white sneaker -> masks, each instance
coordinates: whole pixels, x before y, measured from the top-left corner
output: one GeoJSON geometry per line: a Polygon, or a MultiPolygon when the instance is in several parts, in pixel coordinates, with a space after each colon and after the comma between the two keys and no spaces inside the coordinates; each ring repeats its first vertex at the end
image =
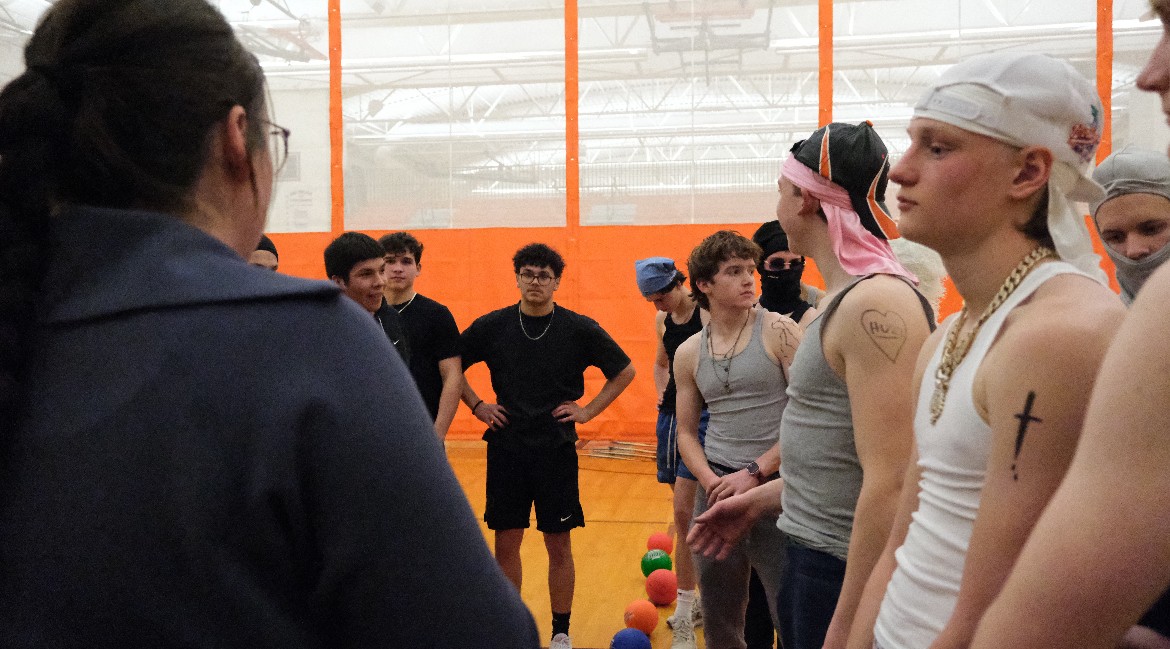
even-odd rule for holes
{"type": "Polygon", "coordinates": [[[549,649],[572,649],[570,637],[565,634],[561,633],[556,635],[552,638],[549,649]]]}
{"type": "Polygon", "coordinates": [[[673,634],[672,638],[671,649],[698,649],[695,637],[693,625],[689,623],[683,622],[673,627],[673,634]]]}
{"type": "MultiPolygon", "coordinates": [[[[701,605],[698,597],[696,597],[693,603],[691,613],[692,626],[695,628],[699,627],[703,625],[703,619],[701,605]]],[[[666,623],[669,628],[673,629],[677,620],[677,615],[673,614],[667,618],[666,623]]]]}

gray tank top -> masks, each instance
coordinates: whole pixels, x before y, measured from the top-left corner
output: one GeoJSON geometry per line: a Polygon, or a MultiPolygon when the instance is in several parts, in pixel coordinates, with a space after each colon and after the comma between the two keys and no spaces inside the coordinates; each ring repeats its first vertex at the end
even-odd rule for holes
{"type": "Polygon", "coordinates": [[[707,405],[709,416],[704,448],[708,462],[736,470],[745,466],[777,443],[781,418],[788,400],[786,393],[787,382],[781,366],[769,356],[762,343],[763,312],[758,311],[749,342],[741,352],[730,359],[729,375],[725,371],[728,362],[712,359],[709,349],[709,326],[701,331],[699,358],[695,374],[696,384],[707,405]]]}
{"type": "MultiPolygon", "coordinates": [[[[823,352],[822,330],[846,294],[867,276],[857,279],[838,293],[822,313],[807,326],[790,368],[789,402],[779,431],[782,456],[781,475],[785,482],[782,497],[783,511],[776,525],[794,540],[807,547],[830,554],[842,560],[846,560],[856,506],[862,482],[862,470],[855,447],[851,407],[846,385],[829,364],[823,352]]],[[[933,315],[927,302],[920,296],[929,322],[933,323],[933,315]]]]}

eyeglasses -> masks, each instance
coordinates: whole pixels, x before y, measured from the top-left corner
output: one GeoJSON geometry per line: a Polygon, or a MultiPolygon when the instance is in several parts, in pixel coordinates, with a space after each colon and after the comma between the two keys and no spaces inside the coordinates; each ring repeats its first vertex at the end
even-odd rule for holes
{"type": "Polygon", "coordinates": [[[550,284],[554,278],[554,276],[548,273],[534,274],[528,271],[521,271],[518,275],[520,279],[529,284],[535,283],[540,286],[546,286],[550,284]]]}
{"type": "Polygon", "coordinates": [[[290,130],[267,120],[261,119],[258,121],[271,128],[267,134],[269,141],[269,149],[273,160],[274,170],[277,174],[282,170],[288,158],[288,143],[291,132],[290,130]]]}
{"type": "Polygon", "coordinates": [[[790,259],[774,258],[767,261],[765,267],[769,271],[777,271],[800,268],[804,266],[805,262],[805,257],[799,257],[795,259],[790,259]]]}

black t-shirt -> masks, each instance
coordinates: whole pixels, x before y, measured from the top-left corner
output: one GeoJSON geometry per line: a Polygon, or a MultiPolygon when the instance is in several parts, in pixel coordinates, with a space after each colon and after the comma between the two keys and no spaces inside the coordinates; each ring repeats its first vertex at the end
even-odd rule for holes
{"type": "Polygon", "coordinates": [[[702,322],[700,312],[700,307],[696,305],[689,320],[682,324],[676,324],[670,313],[666,313],[665,328],[662,341],[669,363],[669,380],[664,390],[662,402],[659,406],[659,412],[675,413],[676,408],[676,387],[673,366],[674,359],[678,348],[683,342],[702,329],[702,322]]]}
{"type": "Polygon", "coordinates": [[[410,345],[409,368],[432,419],[436,419],[443,385],[438,365],[440,361],[459,355],[459,329],[449,309],[436,301],[417,293],[410,301],[392,306],[400,314],[405,326],[410,345]]]}
{"type": "Polygon", "coordinates": [[[584,395],[584,372],[589,365],[599,368],[607,379],[612,379],[630,364],[630,359],[596,321],[557,305],[549,316],[535,317],[523,316],[523,331],[518,303],[479,317],[461,336],[462,365],[465,369],[481,361],[488,365],[497,402],[506,409],[509,424],[500,430],[488,430],[483,437],[487,442],[540,447],[552,447],[577,440],[575,424],[557,422],[551,411],[565,401],[576,401],[584,395]]]}
{"type": "Polygon", "coordinates": [[[382,327],[387,336],[400,355],[403,361],[409,366],[411,361],[411,347],[403,320],[396,310],[383,299],[382,304],[374,315],[375,319],[382,327]]]}
{"type": "Polygon", "coordinates": [[[1139,621],[1139,625],[1144,626],[1153,630],[1165,637],[1170,637],[1170,590],[1166,590],[1139,621]]]}

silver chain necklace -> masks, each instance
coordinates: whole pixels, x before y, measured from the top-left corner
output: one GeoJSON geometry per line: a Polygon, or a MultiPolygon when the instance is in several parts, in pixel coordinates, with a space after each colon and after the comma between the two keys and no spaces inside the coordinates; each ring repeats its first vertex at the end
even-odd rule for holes
{"type": "Polygon", "coordinates": [[[717,362],[714,349],[713,334],[710,321],[707,325],[707,336],[709,355],[711,361],[712,371],[716,378],[722,382],[726,393],[731,392],[731,381],[730,376],[731,364],[735,356],[735,350],[747,325],[751,318],[752,311],[749,310],[744,323],[740,328],[734,341],[726,353],[721,355],[717,362]],[[718,376],[721,365],[725,373],[722,377],[718,376]]]}
{"type": "Polygon", "coordinates": [[[404,312],[412,303],[418,295],[417,291],[401,308],[394,307],[396,311],[400,314],[404,312]]]}
{"type": "Polygon", "coordinates": [[[535,341],[541,339],[548,332],[551,327],[552,322],[555,315],[555,303],[553,309],[550,313],[549,320],[544,330],[540,335],[533,337],[528,334],[525,328],[523,320],[523,314],[519,304],[518,305],[518,311],[520,324],[522,332],[528,340],[535,341]]]}

